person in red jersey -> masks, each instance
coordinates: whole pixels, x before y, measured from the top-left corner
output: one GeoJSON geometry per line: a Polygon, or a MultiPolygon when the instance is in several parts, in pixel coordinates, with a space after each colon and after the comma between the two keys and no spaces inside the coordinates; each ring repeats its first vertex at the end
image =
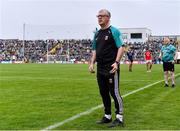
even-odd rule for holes
{"type": "Polygon", "coordinates": [[[151,51],[147,48],[145,52],[145,56],[144,54],[146,63],[147,71],[147,72],[151,72],[152,66],[152,55],[151,51]]]}

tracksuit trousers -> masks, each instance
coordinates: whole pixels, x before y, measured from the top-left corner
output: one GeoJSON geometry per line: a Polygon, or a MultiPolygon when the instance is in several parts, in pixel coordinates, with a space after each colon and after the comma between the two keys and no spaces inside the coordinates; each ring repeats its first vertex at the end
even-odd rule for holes
{"type": "Polygon", "coordinates": [[[122,115],[123,113],[123,101],[121,96],[119,92],[119,70],[112,74],[109,73],[108,75],[104,74],[97,70],[97,80],[99,88],[100,94],[101,95],[104,106],[104,110],[105,114],[110,115],[111,115],[111,99],[110,94],[114,100],[116,110],[115,113],[118,114],[122,115]]]}

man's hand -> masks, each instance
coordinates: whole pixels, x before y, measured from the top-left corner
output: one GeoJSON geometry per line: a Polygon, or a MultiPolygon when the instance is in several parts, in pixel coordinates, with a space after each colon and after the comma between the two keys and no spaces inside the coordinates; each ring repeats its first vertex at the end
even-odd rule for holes
{"type": "Polygon", "coordinates": [[[176,64],[177,62],[177,60],[173,60],[172,63],[172,64],[176,64]]]}
{"type": "Polygon", "coordinates": [[[89,67],[90,74],[91,73],[95,73],[94,68],[94,64],[90,64],[89,67]]]}
{"type": "Polygon", "coordinates": [[[118,64],[116,62],[111,65],[112,69],[110,72],[111,73],[115,73],[118,69],[118,64]]]}

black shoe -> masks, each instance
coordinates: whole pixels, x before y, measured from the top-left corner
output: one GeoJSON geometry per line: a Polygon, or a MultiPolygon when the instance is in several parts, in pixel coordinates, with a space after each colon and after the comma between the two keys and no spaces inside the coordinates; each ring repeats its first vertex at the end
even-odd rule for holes
{"type": "Polygon", "coordinates": [[[175,84],[171,84],[173,85],[170,87],[174,88],[175,86],[175,84]]]}
{"type": "Polygon", "coordinates": [[[164,87],[169,87],[169,85],[167,84],[165,84],[164,87]]]}
{"type": "Polygon", "coordinates": [[[113,119],[109,119],[105,117],[103,117],[103,118],[95,123],[100,124],[110,123],[112,120],[113,119]]]}
{"type": "Polygon", "coordinates": [[[108,127],[110,128],[119,126],[124,127],[124,122],[121,121],[117,119],[115,119],[108,127]]]}

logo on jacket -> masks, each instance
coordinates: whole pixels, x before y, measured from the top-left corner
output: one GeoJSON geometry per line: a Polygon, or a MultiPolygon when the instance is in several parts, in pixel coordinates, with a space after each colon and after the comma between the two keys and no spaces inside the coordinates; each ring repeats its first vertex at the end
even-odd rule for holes
{"type": "Polygon", "coordinates": [[[108,40],[108,36],[105,36],[105,40],[108,40]]]}

